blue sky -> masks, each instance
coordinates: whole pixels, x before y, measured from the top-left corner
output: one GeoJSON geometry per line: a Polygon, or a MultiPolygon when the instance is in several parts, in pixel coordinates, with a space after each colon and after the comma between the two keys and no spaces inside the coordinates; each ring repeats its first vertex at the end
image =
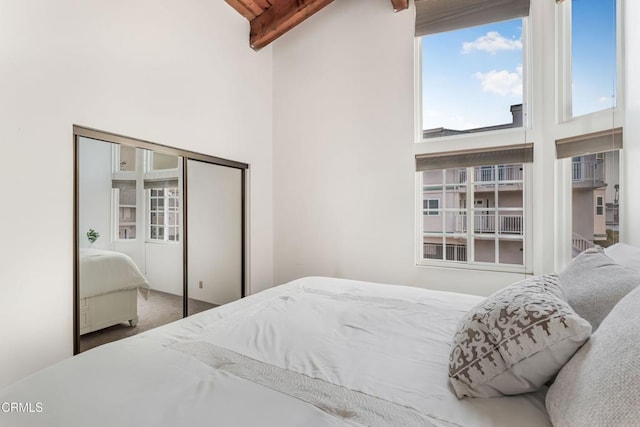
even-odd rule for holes
{"type": "Polygon", "coordinates": [[[572,27],[573,96],[573,111],[576,116],[614,106],[616,74],[615,63],[616,59],[615,26],[615,0],[573,0],[572,5],[572,20],[581,24],[572,27]]]}
{"type": "MultiPolygon", "coordinates": [[[[512,119],[510,111],[510,105],[522,103],[522,19],[496,23],[423,37],[422,49],[423,67],[423,129],[442,127],[453,129],[465,129],[509,123],[512,119]]],[[[615,49],[613,0],[573,0],[573,60],[574,116],[611,107],[615,78],[615,49]]]]}

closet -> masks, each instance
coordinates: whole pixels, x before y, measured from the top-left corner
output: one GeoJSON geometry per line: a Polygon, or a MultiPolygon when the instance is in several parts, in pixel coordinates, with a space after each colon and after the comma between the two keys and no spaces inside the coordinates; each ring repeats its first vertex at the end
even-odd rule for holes
{"type": "Polygon", "coordinates": [[[74,354],[104,343],[145,331],[156,326],[242,298],[245,293],[245,209],[247,164],[179,149],[79,126],[74,126],[74,321],[74,354]]]}

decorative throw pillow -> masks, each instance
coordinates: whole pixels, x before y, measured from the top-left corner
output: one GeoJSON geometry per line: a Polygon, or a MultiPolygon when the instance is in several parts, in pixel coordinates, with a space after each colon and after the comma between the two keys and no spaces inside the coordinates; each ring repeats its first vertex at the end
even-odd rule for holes
{"type": "Polygon", "coordinates": [[[590,339],[571,359],[560,371],[546,397],[546,406],[553,425],[570,427],[575,426],[638,426],[640,421],[640,406],[637,401],[640,393],[640,289],[637,288],[622,299],[613,309],[590,339]]]}
{"type": "Polygon", "coordinates": [[[564,270],[559,273],[560,285],[568,302],[577,314],[590,322],[595,332],[602,321],[619,301],[628,293],[640,284],[640,273],[620,265],[616,263],[604,253],[602,248],[594,247],[579,254],[564,270]]]}
{"type": "Polygon", "coordinates": [[[591,332],[591,325],[575,313],[564,299],[556,275],[544,275],[530,278],[513,284],[491,295],[482,303],[472,309],[461,322],[455,335],[449,363],[449,378],[458,398],[468,397],[493,397],[531,392],[538,389],[555,375],[562,366],[589,337],[591,332]]]}

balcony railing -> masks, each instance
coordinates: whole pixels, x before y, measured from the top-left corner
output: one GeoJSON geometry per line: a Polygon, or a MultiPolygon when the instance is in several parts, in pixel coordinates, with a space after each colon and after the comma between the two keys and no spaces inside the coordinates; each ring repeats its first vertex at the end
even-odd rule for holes
{"type": "Polygon", "coordinates": [[[591,248],[595,246],[593,242],[587,239],[576,233],[572,233],[572,246],[575,253],[579,253],[591,248]]]}
{"type": "MultiPolygon", "coordinates": [[[[485,182],[518,181],[523,181],[523,169],[522,165],[500,165],[496,166],[478,167],[474,168],[474,182],[479,183],[485,182]]],[[[455,173],[455,179],[457,184],[467,182],[467,168],[458,168],[455,173]]]]}
{"type": "MultiPolygon", "coordinates": [[[[447,244],[446,247],[445,260],[454,261],[467,261],[467,249],[465,245],[451,244],[447,244]]],[[[423,243],[423,254],[425,259],[443,259],[443,245],[440,243],[423,243]]]]}
{"type": "Polygon", "coordinates": [[[572,182],[604,181],[604,164],[602,160],[581,160],[572,162],[572,182]]]}
{"type": "MultiPolygon", "coordinates": [[[[523,219],[522,215],[504,215],[484,214],[476,214],[474,217],[474,233],[496,233],[496,218],[498,223],[497,233],[500,234],[523,235],[523,219]]],[[[456,216],[456,232],[467,232],[467,215],[463,214],[456,216]]]]}

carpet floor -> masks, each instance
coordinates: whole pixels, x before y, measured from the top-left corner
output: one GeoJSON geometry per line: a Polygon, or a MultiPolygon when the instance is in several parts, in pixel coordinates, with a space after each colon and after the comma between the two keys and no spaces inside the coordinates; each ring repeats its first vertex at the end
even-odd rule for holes
{"type": "MultiPolygon", "coordinates": [[[[128,322],[116,325],[97,331],[82,335],[80,338],[80,351],[82,352],[106,343],[114,341],[140,333],[179,319],[183,317],[183,297],[158,291],[151,290],[148,300],[138,296],[137,305],[139,321],[135,327],[131,327],[128,322]]],[[[189,314],[194,314],[212,308],[216,307],[216,305],[193,299],[188,300],[189,314]]]]}

